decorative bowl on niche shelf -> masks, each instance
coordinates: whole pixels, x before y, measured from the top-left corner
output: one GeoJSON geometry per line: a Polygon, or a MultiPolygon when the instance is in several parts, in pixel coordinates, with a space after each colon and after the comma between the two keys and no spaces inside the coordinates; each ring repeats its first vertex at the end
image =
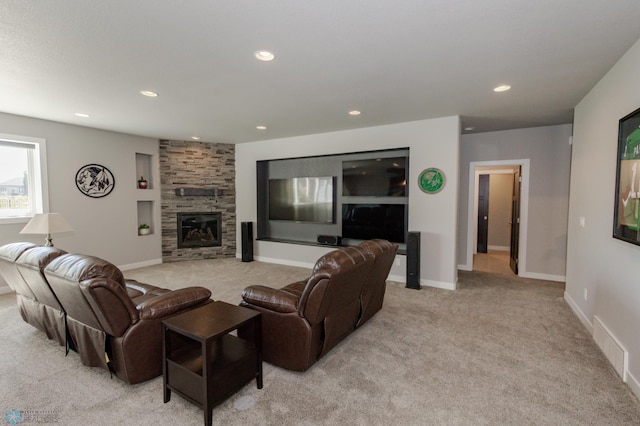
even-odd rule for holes
{"type": "Polygon", "coordinates": [[[145,224],[143,224],[139,226],[138,231],[138,235],[149,235],[151,232],[149,225],[145,224]]]}

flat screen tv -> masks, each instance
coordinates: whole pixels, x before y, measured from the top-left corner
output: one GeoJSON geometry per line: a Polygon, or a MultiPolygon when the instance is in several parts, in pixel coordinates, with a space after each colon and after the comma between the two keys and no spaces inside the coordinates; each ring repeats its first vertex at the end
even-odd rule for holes
{"type": "Polygon", "coordinates": [[[269,207],[269,220],[273,220],[318,223],[335,223],[335,204],[334,177],[298,177],[283,179],[270,179],[268,191],[269,207]]]}
{"type": "Polygon", "coordinates": [[[406,206],[403,204],[342,204],[342,237],[351,239],[364,240],[379,238],[398,243],[405,243],[406,227],[406,206]]]}
{"type": "Polygon", "coordinates": [[[407,157],[394,157],[390,158],[367,159],[344,161],[342,165],[343,171],[343,179],[342,196],[361,196],[406,197],[406,181],[407,157]]]}

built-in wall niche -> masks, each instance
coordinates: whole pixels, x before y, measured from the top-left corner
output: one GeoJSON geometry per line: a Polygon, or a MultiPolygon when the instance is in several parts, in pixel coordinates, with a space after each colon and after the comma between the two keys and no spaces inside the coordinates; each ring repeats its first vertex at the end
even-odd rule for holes
{"type": "Polygon", "coordinates": [[[136,153],[135,157],[136,163],[136,181],[134,183],[138,189],[153,189],[152,162],[152,155],[140,153],[136,153]]]}
{"type": "Polygon", "coordinates": [[[355,245],[366,239],[382,238],[399,243],[403,249],[407,233],[409,188],[407,184],[409,148],[261,161],[257,161],[257,239],[310,244],[317,244],[320,236],[342,237],[342,245],[355,245]],[[321,193],[322,197],[310,197],[308,192],[321,193]],[[319,190],[332,187],[330,195],[319,190]],[[323,181],[332,183],[323,185],[323,181]]]}
{"type": "Polygon", "coordinates": [[[154,201],[137,201],[137,223],[138,235],[146,235],[155,233],[155,228],[154,223],[153,216],[154,201]],[[149,231],[141,231],[141,225],[149,225],[149,231]]]}
{"type": "Polygon", "coordinates": [[[408,162],[408,157],[401,157],[390,157],[359,159],[346,160],[342,162],[342,195],[353,197],[407,197],[407,187],[406,183],[408,162]]]}

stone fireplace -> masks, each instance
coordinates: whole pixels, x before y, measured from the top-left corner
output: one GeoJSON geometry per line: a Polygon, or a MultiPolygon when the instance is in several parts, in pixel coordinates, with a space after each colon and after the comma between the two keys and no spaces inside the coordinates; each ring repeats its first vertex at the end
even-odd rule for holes
{"type": "Polygon", "coordinates": [[[222,217],[220,212],[204,213],[199,212],[195,213],[177,213],[178,248],[209,247],[222,245],[222,217]]]}
{"type": "Polygon", "coordinates": [[[159,148],[161,191],[162,253],[163,262],[169,262],[236,257],[236,242],[237,236],[235,198],[235,145],[191,141],[161,140],[159,148]]]}

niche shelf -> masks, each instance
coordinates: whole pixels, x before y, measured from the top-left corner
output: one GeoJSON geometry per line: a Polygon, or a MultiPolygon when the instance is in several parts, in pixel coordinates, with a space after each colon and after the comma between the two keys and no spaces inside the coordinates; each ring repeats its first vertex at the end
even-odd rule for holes
{"type": "Polygon", "coordinates": [[[153,234],[155,229],[153,221],[154,215],[154,201],[137,201],[137,228],[142,224],[146,224],[150,226],[150,231],[149,235],[153,234]]]}
{"type": "Polygon", "coordinates": [[[135,187],[141,189],[138,186],[138,181],[142,176],[147,182],[147,188],[142,189],[140,190],[144,190],[153,189],[152,162],[152,155],[140,153],[135,153],[136,165],[136,181],[133,183],[137,186],[135,187]]]}

